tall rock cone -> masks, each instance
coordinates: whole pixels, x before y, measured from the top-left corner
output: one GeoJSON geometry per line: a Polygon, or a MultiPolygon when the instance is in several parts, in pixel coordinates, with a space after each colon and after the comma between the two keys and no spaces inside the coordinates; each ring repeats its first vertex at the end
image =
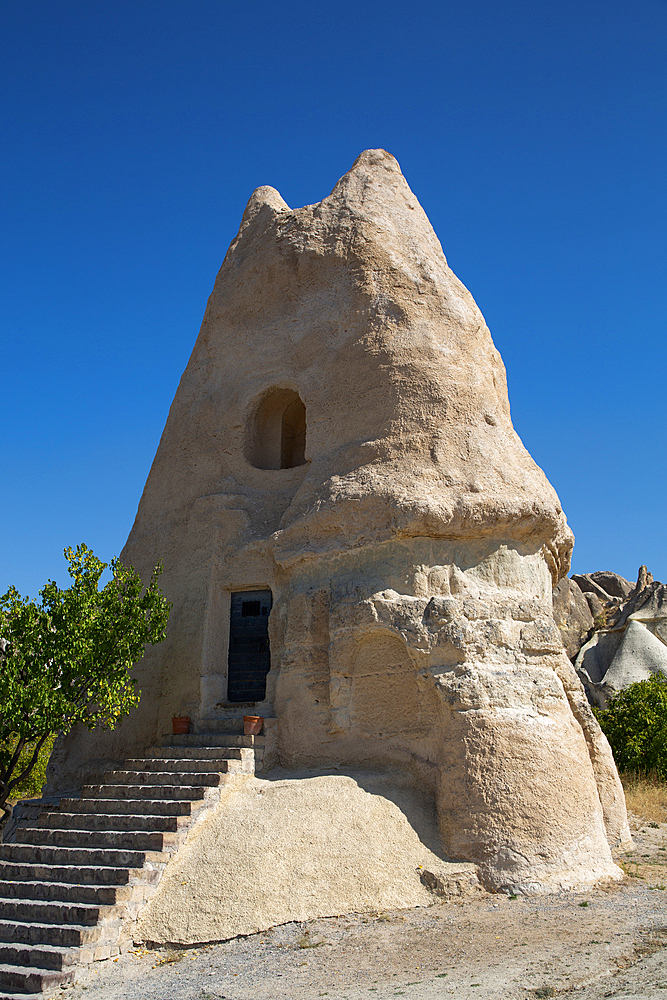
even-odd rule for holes
{"type": "Polygon", "coordinates": [[[551,586],[567,572],[573,540],[556,494],[512,428],[504,367],[476,303],[447,265],[440,243],[393,157],[383,150],[366,150],[323,202],[291,210],[272,187],[254,192],[216,280],[190,361],[181,380],[122,559],[146,574],[162,558],[164,592],[175,603],[167,641],[148,653],[136,672],[144,695],[140,707],[113,735],[77,735],[59,750],[60,783],[82,775],[85,760],[119,758],[168,730],[172,714],[189,714],[199,731],[246,711],[267,717],[267,761],[289,766],[396,769],[433,793],[446,855],[475,862],[486,886],[527,892],[581,885],[620,875],[608,843],[629,839],[623,794],[608,746],[587,704],[551,615],[551,586]]]}

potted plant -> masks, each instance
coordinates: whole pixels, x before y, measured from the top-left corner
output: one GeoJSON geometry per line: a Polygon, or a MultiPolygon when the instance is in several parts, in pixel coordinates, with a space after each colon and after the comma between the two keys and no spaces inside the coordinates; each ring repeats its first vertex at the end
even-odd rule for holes
{"type": "Polygon", "coordinates": [[[262,730],[264,719],[258,716],[244,715],[243,717],[244,735],[248,736],[251,735],[259,735],[262,730]]]}
{"type": "Polygon", "coordinates": [[[172,719],[173,734],[176,735],[188,734],[190,730],[191,718],[186,715],[181,715],[179,716],[174,716],[172,719]]]}

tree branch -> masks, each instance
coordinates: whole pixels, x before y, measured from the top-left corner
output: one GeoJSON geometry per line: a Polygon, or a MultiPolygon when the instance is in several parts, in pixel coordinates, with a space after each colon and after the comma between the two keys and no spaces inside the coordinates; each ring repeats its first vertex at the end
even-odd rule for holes
{"type": "Polygon", "coordinates": [[[26,777],[31,773],[37,761],[41,749],[43,745],[52,733],[49,731],[40,737],[35,746],[31,760],[27,767],[16,777],[10,780],[7,784],[8,793],[26,777]]]}

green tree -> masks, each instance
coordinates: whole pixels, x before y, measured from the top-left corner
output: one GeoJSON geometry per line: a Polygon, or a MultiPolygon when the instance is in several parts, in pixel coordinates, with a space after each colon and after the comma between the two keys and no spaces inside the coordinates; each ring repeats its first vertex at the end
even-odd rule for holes
{"type": "Polygon", "coordinates": [[[618,768],[622,771],[645,773],[654,773],[667,780],[667,679],[661,674],[655,674],[651,678],[634,683],[611,698],[606,709],[596,711],[596,715],[609,742],[618,768]]]}
{"type": "Polygon", "coordinates": [[[76,725],[111,728],[139,702],[140,693],[130,672],[148,646],[163,640],[171,606],[157,587],[161,566],[157,565],[145,590],[138,574],[115,559],[106,565],[83,544],[75,549],[64,549],[73,585],[62,590],[51,580],[40,590],[40,602],[21,597],[14,587],[0,598],[0,806],[9,812],[6,802],[13,789],[25,782],[37,764],[43,748],[55,734],[66,734],[76,725]],[[108,564],[113,578],[100,590],[99,581],[108,564]]]}

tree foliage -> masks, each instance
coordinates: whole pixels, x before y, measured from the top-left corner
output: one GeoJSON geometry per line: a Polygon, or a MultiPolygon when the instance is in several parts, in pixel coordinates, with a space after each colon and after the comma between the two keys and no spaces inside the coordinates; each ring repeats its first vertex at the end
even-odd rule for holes
{"type": "Polygon", "coordinates": [[[40,592],[40,602],[24,598],[12,587],[0,600],[0,807],[32,771],[46,742],[55,734],[66,734],[76,725],[111,728],[138,703],[140,695],[130,671],[143,654],[146,646],[163,640],[171,606],[157,587],[162,566],[157,565],[145,590],[138,574],[115,559],[106,565],[83,544],[74,549],[65,549],[72,585],[63,590],[50,580],[40,592]],[[113,578],[100,590],[99,581],[108,564],[113,578]]]}
{"type": "Polygon", "coordinates": [[[609,742],[617,765],[621,771],[656,774],[667,781],[667,679],[661,674],[655,674],[649,679],[632,684],[612,697],[606,709],[595,712],[609,742]]]}

